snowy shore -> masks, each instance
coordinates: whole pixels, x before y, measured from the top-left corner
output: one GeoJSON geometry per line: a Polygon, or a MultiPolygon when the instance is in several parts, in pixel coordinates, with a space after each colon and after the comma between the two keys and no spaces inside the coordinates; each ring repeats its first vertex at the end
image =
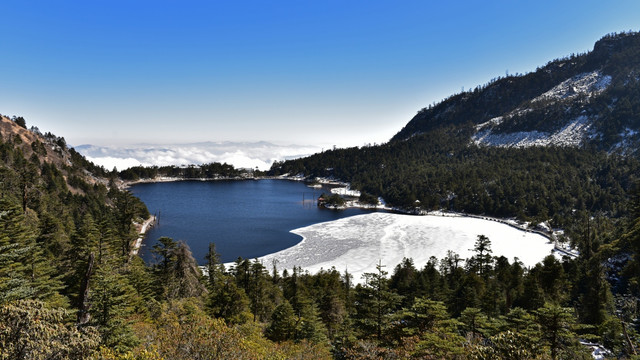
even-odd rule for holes
{"type": "MultiPolygon", "coordinates": [[[[494,256],[505,256],[512,262],[516,257],[527,267],[532,266],[554,251],[554,244],[547,234],[533,232],[524,228],[519,224],[506,220],[450,213],[437,212],[424,215],[407,215],[391,213],[374,213],[350,217],[291,230],[304,240],[292,247],[257,259],[269,268],[275,259],[280,270],[290,270],[296,265],[311,273],[334,268],[341,272],[348,270],[353,276],[353,283],[361,283],[363,273],[376,271],[376,266],[380,261],[389,273],[406,257],[412,258],[416,267],[421,269],[432,255],[439,260],[445,257],[450,249],[464,259],[469,258],[478,235],[485,235],[490,239],[494,256]]],[[[128,186],[138,183],[182,181],[187,179],[158,177],[154,179],[145,179],[124,184],[128,186]]],[[[349,191],[349,184],[331,181],[336,193],[349,191]]],[[[270,179],[302,181],[303,177],[279,176],[270,179]]],[[[347,207],[366,207],[356,201],[350,200],[347,207]]],[[[133,254],[137,253],[143,236],[142,233],[134,247],[133,254]]],[[[241,179],[190,179],[203,181],[234,180],[241,179]]],[[[330,184],[328,179],[319,179],[322,184],[330,184]]],[[[382,204],[376,208],[390,209],[382,204]]],[[[234,263],[226,263],[227,268],[234,263]]]]}
{"type": "Polygon", "coordinates": [[[138,237],[135,242],[131,250],[131,255],[133,256],[137,255],[144,239],[145,235],[149,228],[151,228],[155,223],[156,217],[152,215],[141,224],[137,226],[139,226],[138,234],[139,233],[138,237]]]}
{"type": "Polygon", "coordinates": [[[312,273],[333,267],[340,272],[347,270],[353,275],[354,284],[362,281],[362,274],[375,271],[379,261],[386,266],[385,270],[391,274],[395,266],[401,262],[404,257],[412,258],[417,269],[423,267],[432,255],[441,260],[446,256],[448,250],[455,251],[462,259],[472,256],[472,249],[478,235],[486,235],[490,240],[494,256],[506,256],[511,262],[516,257],[526,266],[532,266],[553,252],[554,245],[549,239],[539,234],[523,231],[503,223],[471,217],[434,215],[419,216],[388,213],[374,213],[350,217],[291,230],[304,238],[301,242],[292,247],[257,259],[269,267],[275,258],[279,269],[291,269],[296,265],[312,273]]]}

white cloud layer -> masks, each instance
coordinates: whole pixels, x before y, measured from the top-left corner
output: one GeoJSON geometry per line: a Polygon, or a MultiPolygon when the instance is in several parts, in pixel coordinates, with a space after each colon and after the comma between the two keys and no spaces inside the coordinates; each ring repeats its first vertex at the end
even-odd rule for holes
{"type": "Polygon", "coordinates": [[[197,165],[215,162],[230,164],[237,168],[258,168],[262,170],[268,170],[273,162],[305,156],[321,151],[321,147],[313,146],[287,145],[278,145],[266,142],[204,142],[200,143],[167,145],[141,145],[117,147],[113,146],[105,146],[83,145],[74,148],[89,160],[108,169],[115,167],[120,170],[139,165],[146,166],[186,165],[193,164],[197,165]]]}

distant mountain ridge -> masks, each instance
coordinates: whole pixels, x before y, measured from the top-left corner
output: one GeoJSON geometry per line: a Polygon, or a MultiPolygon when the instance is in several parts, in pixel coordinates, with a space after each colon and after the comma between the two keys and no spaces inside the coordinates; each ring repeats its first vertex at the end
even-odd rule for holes
{"type": "Polygon", "coordinates": [[[436,105],[421,109],[405,127],[392,138],[392,142],[405,140],[416,135],[439,129],[453,127],[468,134],[471,141],[479,145],[508,147],[547,146],[594,146],[599,149],[637,155],[640,145],[640,33],[632,32],[608,35],[595,43],[593,51],[552,61],[528,74],[502,77],[470,91],[454,95],[436,105]]]}
{"type": "Polygon", "coordinates": [[[120,170],[136,166],[167,166],[171,165],[182,166],[192,164],[202,164],[216,162],[230,164],[237,168],[242,168],[268,170],[274,161],[278,161],[306,156],[320,150],[319,146],[279,145],[263,141],[257,142],[239,142],[224,141],[220,142],[205,142],[157,145],[151,144],[144,144],[113,146],[79,145],[74,148],[94,163],[102,165],[106,168],[111,169],[115,166],[120,170]]]}

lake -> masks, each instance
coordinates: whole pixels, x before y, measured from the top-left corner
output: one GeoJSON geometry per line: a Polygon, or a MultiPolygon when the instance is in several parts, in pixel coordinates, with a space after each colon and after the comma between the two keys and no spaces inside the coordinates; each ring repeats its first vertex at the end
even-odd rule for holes
{"type": "Polygon", "coordinates": [[[153,255],[150,251],[159,237],[166,236],[178,240],[184,240],[189,246],[199,264],[204,264],[209,242],[214,242],[222,262],[231,262],[239,257],[252,259],[288,248],[300,242],[302,237],[289,232],[294,229],[318,223],[372,212],[372,210],[353,208],[337,211],[316,207],[316,199],[323,192],[329,193],[329,188],[313,189],[300,182],[281,180],[253,180],[231,181],[184,181],[136,184],[129,189],[146,204],[151,214],[159,215],[159,223],[148,231],[139,255],[147,262],[154,262],[153,255]]]}

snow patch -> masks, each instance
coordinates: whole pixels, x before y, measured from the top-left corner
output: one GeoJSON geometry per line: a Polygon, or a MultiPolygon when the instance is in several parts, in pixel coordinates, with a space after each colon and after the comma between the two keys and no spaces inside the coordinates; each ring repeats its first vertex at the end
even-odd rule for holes
{"type": "Polygon", "coordinates": [[[503,133],[494,134],[491,129],[484,130],[476,133],[472,138],[473,143],[477,145],[484,145],[500,147],[512,147],[521,148],[535,146],[579,146],[588,134],[591,125],[586,116],[580,116],[553,133],[534,131],[525,132],[503,133]]]}
{"type": "Polygon", "coordinates": [[[595,72],[583,73],[575,76],[562,82],[533,100],[533,102],[545,100],[558,100],[569,99],[581,95],[593,96],[602,93],[611,83],[612,77],[608,75],[604,75],[599,71],[593,71],[595,72]]]}
{"type": "Polygon", "coordinates": [[[495,117],[483,123],[476,125],[476,131],[479,131],[487,127],[491,127],[499,125],[503,122],[504,118],[503,116],[498,116],[500,117],[495,117]]]}
{"type": "Polygon", "coordinates": [[[330,190],[332,194],[336,194],[344,196],[360,197],[361,193],[357,190],[353,190],[348,187],[336,187],[338,188],[333,188],[330,190]]]}

